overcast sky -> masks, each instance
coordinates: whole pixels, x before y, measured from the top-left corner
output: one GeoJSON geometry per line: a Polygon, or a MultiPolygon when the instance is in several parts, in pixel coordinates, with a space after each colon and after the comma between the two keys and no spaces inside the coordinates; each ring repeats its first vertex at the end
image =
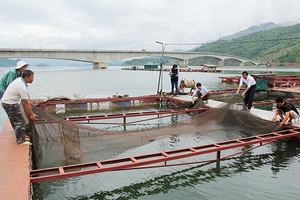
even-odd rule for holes
{"type": "MultiPolygon", "coordinates": [[[[165,43],[203,43],[217,39],[221,36],[226,36],[248,28],[253,25],[269,22],[280,23],[289,22],[300,23],[300,0],[294,0],[170,0],[46,0],[0,0],[0,48],[25,48],[80,49],[115,50],[161,50],[161,45],[154,43],[158,41],[165,43]]],[[[166,51],[176,49],[190,49],[196,46],[175,46],[167,45],[166,51]]]]}

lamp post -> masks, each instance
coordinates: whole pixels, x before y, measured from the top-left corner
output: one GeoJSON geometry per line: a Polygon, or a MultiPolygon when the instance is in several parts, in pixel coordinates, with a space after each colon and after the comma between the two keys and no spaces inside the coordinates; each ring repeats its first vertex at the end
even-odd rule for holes
{"type": "Polygon", "coordinates": [[[162,75],[163,59],[165,47],[167,46],[167,44],[163,44],[165,43],[159,41],[155,41],[156,43],[161,45],[162,47],[161,63],[160,64],[159,77],[158,81],[157,94],[160,94],[161,96],[162,92],[162,75]]]}

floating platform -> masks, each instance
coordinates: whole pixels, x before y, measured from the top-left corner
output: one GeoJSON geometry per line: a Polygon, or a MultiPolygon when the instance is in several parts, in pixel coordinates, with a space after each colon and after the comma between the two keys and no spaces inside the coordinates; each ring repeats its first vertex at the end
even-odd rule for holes
{"type": "MultiPolygon", "coordinates": [[[[36,171],[31,171],[30,158],[30,146],[18,146],[15,141],[15,134],[9,122],[7,120],[0,136],[0,153],[1,160],[0,171],[1,178],[0,187],[0,199],[15,199],[19,200],[24,199],[30,199],[31,189],[30,182],[40,181],[34,178],[40,172],[36,171]]],[[[210,151],[218,152],[222,148],[228,148],[227,144],[232,145],[243,145],[245,141],[243,138],[239,140],[229,141],[225,141],[221,143],[209,144],[204,147],[192,147],[184,149],[176,150],[173,152],[151,154],[147,154],[151,157],[154,156],[159,156],[157,162],[163,162],[171,160],[176,157],[170,156],[170,154],[174,153],[174,155],[181,152],[185,152],[191,155],[201,151],[201,149],[206,148],[210,151]]],[[[252,140],[256,143],[263,142],[266,140],[272,141],[276,137],[280,138],[299,135],[299,129],[295,128],[287,132],[278,133],[270,133],[271,135],[247,139],[246,142],[252,140]]],[[[162,99],[168,99],[174,101],[181,102],[190,101],[191,96],[185,95],[180,95],[175,97],[154,96],[148,97],[128,97],[132,100],[137,99],[145,101],[156,101],[162,99]]],[[[271,120],[273,116],[273,112],[254,108],[249,112],[266,120],[271,120]]],[[[145,155],[138,157],[133,157],[114,160],[110,162],[117,163],[118,161],[131,163],[128,167],[140,166],[140,159],[143,159],[145,155]]],[[[41,103],[38,105],[42,107],[52,106],[63,103],[74,103],[74,101],[67,99],[63,99],[59,100],[58,99],[41,103]]],[[[95,102],[101,102],[115,99],[109,98],[103,99],[93,98],[88,99],[83,99],[83,102],[77,102],[81,103],[85,102],[85,104],[95,102]]],[[[99,172],[102,171],[109,171],[104,164],[108,164],[104,162],[100,161],[96,163],[96,167],[95,171],[99,172]]],[[[212,100],[211,99],[207,102],[209,107],[217,107],[223,104],[223,102],[212,100]]],[[[60,177],[65,168],[60,166],[58,169],[53,169],[54,172],[59,171],[60,177]]],[[[257,105],[275,103],[272,101],[262,101],[256,103],[257,105]]],[[[234,90],[227,90],[225,91],[217,91],[220,93],[232,92],[234,90]]],[[[293,123],[294,126],[299,126],[299,121],[293,123]]],[[[122,168],[111,168],[113,170],[120,169],[122,168]]],[[[83,171],[82,174],[88,174],[83,171]]],[[[295,99],[287,99],[291,101],[295,99]]],[[[300,100],[299,98],[294,100],[300,100]]]]}
{"type": "MultiPolygon", "coordinates": [[[[181,68],[180,67],[179,72],[202,72],[217,73],[222,72],[222,70],[216,69],[208,69],[192,68],[181,68]]],[[[152,69],[136,68],[122,68],[122,70],[126,70],[141,71],[160,71],[160,69],[152,69]]],[[[164,71],[168,72],[171,70],[169,69],[164,69],[166,68],[162,69],[162,71],[164,71]]]]}
{"type": "MultiPolygon", "coordinates": [[[[251,75],[257,80],[269,80],[269,87],[291,87],[300,86],[300,77],[298,76],[279,76],[273,75],[263,74],[261,75],[251,75]]],[[[239,83],[240,79],[241,76],[233,76],[229,77],[219,77],[223,83],[239,83]]]]}
{"type": "MultiPolygon", "coordinates": [[[[139,155],[132,157],[119,158],[110,160],[99,161],[74,165],[63,166],[50,168],[34,170],[30,172],[30,183],[62,179],[77,176],[114,171],[126,170],[144,168],[180,165],[187,164],[194,164],[192,163],[177,163],[169,165],[167,162],[210,153],[216,153],[216,160],[201,160],[205,162],[221,161],[220,160],[237,154],[228,155],[221,157],[221,151],[241,147],[257,145],[256,147],[259,147],[265,144],[281,139],[300,136],[300,128],[293,128],[295,129],[290,129],[264,134],[243,138],[219,142],[199,146],[154,153],[142,155],[139,155]],[[164,163],[157,166],[152,165],[159,163],[164,163]]],[[[202,161],[193,162],[196,163],[200,162],[202,161]]],[[[252,150],[255,147],[251,147],[252,150]]],[[[244,149],[241,153],[245,151],[244,149]]]]}

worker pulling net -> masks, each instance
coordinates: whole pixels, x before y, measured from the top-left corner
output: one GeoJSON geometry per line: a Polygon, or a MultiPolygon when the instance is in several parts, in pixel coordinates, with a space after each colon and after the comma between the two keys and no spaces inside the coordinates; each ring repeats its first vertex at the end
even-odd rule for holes
{"type": "Polygon", "coordinates": [[[205,134],[208,135],[220,130],[233,131],[238,134],[237,137],[247,137],[251,135],[260,134],[274,131],[276,127],[276,123],[269,122],[257,117],[246,111],[241,111],[240,107],[236,103],[240,101],[240,98],[233,97],[230,102],[222,104],[218,107],[201,113],[191,117],[187,120],[183,120],[169,125],[139,130],[123,131],[112,131],[94,128],[89,126],[81,125],[59,118],[37,107],[33,107],[34,113],[38,114],[38,120],[32,126],[33,151],[35,160],[36,168],[42,168],[81,163],[110,159],[128,150],[153,141],[158,140],[162,137],[205,134]]]}

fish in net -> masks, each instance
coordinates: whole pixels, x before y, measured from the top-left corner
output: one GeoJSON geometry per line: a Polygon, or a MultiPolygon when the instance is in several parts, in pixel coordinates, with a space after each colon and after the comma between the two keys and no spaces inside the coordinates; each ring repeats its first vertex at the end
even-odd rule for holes
{"type": "Polygon", "coordinates": [[[277,125],[276,123],[266,121],[246,111],[241,111],[239,103],[242,101],[240,97],[233,96],[230,101],[210,110],[202,112],[196,115],[192,115],[189,119],[180,121],[169,125],[143,129],[139,130],[121,131],[113,131],[100,129],[74,123],[60,118],[48,112],[37,107],[33,107],[34,113],[38,114],[38,120],[34,123],[31,122],[32,138],[34,144],[33,149],[35,168],[42,168],[51,167],[96,161],[114,158],[121,153],[133,148],[149,143],[162,137],[204,134],[212,134],[220,130],[232,131],[235,133],[240,133],[239,137],[247,137],[251,135],[260,134],[274,131],[277,125]]]}

